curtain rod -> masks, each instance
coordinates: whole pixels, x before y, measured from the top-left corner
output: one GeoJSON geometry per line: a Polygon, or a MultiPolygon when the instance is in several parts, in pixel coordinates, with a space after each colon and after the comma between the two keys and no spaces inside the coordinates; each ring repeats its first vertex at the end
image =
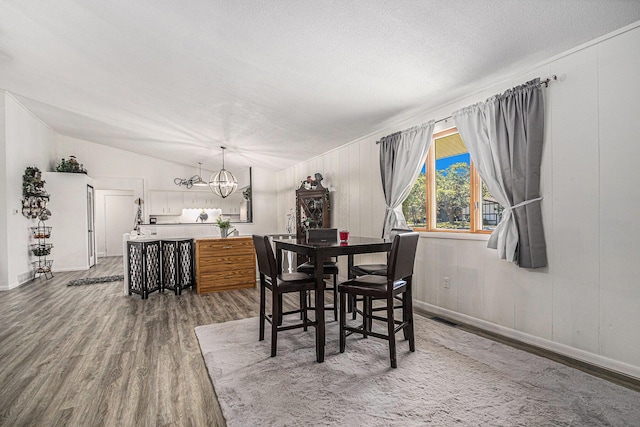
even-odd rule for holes
{"type": "MultiPolygon", "coordinates": [[[[545,88],[548,87],[549,83],[553,81],[557,81],[558,79],[557,75],[554,74],[549,77],[539,82],[539,85],[545,85],[545,88]]],[[[444,118],[435,121],[434,125],[441,122],[445,122],[452,118],[452,116],[451,115],[444,118]]],[[[380,141],[376,141],[376,145],[380,143],[380,141]]]]}

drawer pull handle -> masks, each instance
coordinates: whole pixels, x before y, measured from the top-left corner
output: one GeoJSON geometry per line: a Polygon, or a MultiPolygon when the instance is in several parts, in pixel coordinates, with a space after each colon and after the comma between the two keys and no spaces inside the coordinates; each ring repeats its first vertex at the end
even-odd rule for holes
{"type": "Polygon", "coordinates": [[[223,249],[229,249],[233,248],[233,246],[224,246],[223,249]]]}

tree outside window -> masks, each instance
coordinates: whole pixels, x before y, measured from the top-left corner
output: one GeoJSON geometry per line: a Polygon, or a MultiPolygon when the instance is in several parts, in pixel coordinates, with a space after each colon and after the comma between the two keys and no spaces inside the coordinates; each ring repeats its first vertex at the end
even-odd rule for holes
{"type": "Polygon", "coordinates": [[[480,233],[491,231],[500,221],[503,209],[486,189],[470,159],[465,145],[456,129],[454,128],[435,134],[424,166],[403,206],[403,211],[408,224],[414,229],[422,231],[447,231],[480,233]]]}

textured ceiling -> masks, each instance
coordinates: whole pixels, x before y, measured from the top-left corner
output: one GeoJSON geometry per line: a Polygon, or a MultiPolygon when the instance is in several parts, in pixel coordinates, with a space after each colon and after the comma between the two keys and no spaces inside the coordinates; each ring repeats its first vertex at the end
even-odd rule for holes
{"type": "Polygon", "coordinates": [[[640,0],[489,0],[485,1],[459,0],[325,0],[321,1],[243,0],[108,0],[0,0],[0,87],[15,95],[26,107],[61,134],[191,165],[201,162],[211,170],[219,167],[220,145],[227,145],[226,165],[268,165],[278,170],[383,128],[416,111],[447,102],[495,78],[547,58],[640,19],[640,0]]]}

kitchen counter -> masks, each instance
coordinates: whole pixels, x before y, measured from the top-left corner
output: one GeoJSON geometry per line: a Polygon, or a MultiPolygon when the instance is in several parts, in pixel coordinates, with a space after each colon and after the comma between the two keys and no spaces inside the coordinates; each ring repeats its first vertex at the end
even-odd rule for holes
{"type": "Polygon", "coordinates": [[[140,224],[140,227],[159,227],[167,225],[201,225],[216,226],[216,222],[163,222],[165,223],[147,224],[140,224]]]}
{"type": "Polygon", "coordinates": [[[166,224],[146,224],[140,226],[140,230],[143,235],[147,237],[161,238],[179,238],[184,237],[188,238],[215,237],[220,237],[220,228],[214,223],[170,223],[166,224]]]}
{"type": "Polygon", "coordinates": [[[128,296],[128,272],[127,241],[153,241],[183,239],[194,239],[195,251],[196,286],[198,294],[251,287],[255,286],[256,280],[255,253],[251,236],[231,236],[227,238],[220,238],[218,227],[159,227],[151,226],[140,226],[145,235],[132,235],[126,232],[123,236],[124,270],[124,294],[128,296]],[[194,228],[207,231],[203,233],[194,233],[194,228]]]}

